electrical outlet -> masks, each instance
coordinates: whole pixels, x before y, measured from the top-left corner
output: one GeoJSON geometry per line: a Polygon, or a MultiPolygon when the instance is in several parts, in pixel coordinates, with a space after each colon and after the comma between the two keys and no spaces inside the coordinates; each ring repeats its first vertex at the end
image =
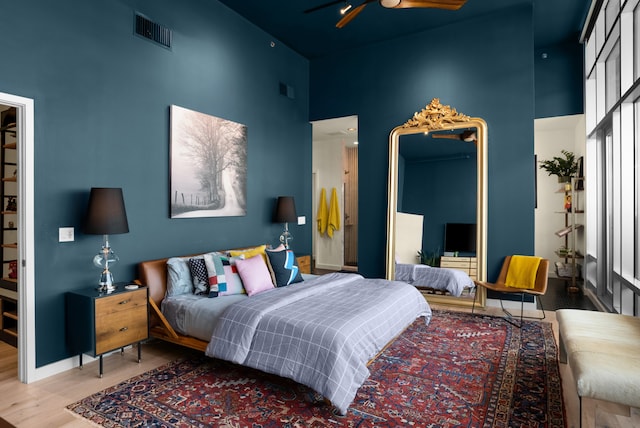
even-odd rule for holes
{"type": "Polygon", "coordinates": [[[70,242],[74,241],[74,228],[72,227],[60,227],[59,230],[59,242],[70,242]]]}

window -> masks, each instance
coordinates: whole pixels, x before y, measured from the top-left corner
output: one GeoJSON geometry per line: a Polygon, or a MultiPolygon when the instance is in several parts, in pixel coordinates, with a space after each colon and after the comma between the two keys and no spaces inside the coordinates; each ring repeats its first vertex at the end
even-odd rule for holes
{"type": "Polygon", "coordinates": [[[633,29],[634,37],[633,35],[634,51],[634,77],[637,81],[640,77],[640,4],[634,9],[634,22],[633,29]]]}
{"type": "Polygon", "coordinates": [[[588,26],[594,24],[590,33],[586,35],[585,110],[588,139],[586,143],[586,196],[587,200],[585,274],[585,289],[593,293],[605,307],[618,312],[640,316],[640,167],[640,110],[640,99],[637,91],[629,88],[639,88],[640,72],[640,0],[608,0],[589,19],[588,26]]]}
{"type": "Polygon", "coordinates": [[[606,60],[605,80],[606,94],[606,109],[610,110],[620,98],[621,79],[620,70],[620,43],[618,40],[615,44],[606,60]]]}

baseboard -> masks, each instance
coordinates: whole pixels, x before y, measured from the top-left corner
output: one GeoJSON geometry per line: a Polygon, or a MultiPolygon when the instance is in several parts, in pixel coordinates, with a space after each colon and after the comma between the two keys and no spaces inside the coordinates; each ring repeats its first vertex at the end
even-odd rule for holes
{"type": "MultiPolygon", "coordinates": [[[[75,368],[79,367],[79,356],[74,356],[69,358],[52,363],[35,369],[34,375],[33,379],[29,379],[29,383],[41,380],[75,368]]],[[[83,366],[99,359],[97,356],[95,358],[85,354],[83,357],[83,366]]],[[[104,354],[103,353],[103,358],[115,353],[121,353],[120,348],[117,349],[104,354]]],[[[129,345],[123,348],[126,349],[133,347],[129,345]]]]}
{"type": "Polygon", "coordinates": [[[592,290],[586,287],[583,287],[583,292],[585,296],[589,299],[600,312],[609,312],[609,311],[602,303],[593,292],[592,290]]]}
{"type": "Polygon", "coordinates": [[[342,269],[342,265],[322,264],[316,263],[315,268],[325,270],[339,271],[342,269]]]}
{"type": "MultiPolygon", "coordinates": [[[[506,300],[502,300],[502,304],[504,308],[511,309],[516,309],[519,311],[521,307],[521,302],[519,301],[506,300]]],[[[533,310],[537,310],[537,306],[536,301],[532,302],[524,302],[524,311],[533,310]]],[[[500,300],[496,299],[487,299],[486,306],[493,307],[501,307],[500,300]]]]}

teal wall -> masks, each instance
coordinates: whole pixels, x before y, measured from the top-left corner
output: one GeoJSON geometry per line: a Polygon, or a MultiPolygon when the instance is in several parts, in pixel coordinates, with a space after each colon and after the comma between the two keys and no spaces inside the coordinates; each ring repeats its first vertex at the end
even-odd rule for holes
{"type": "MultiPolygon", "coordinates": [[[[460,154],[447,157],[411,162],[405,160],[403,185],[402,212],[424,214],[422,249],[426,254],[437,253],[440,257],[444,251],[444,232],[446,223],[476,223],[476,196],[477,156],[468,154],[460,154]]],[[[445,145],[448,140],[441,140],[445,145]]]]}
{"type": "MultiPolygon", "coordinates": [[[[306,226],[291,226],[296,253],[311,252],[311,129],[308,121],[357,114],[359,118],[359,166],[360,182],[359,255],[360,271],[369,276],[384,276],[388,133],[435,97],[467,114],[484,118],[489,128],[489,277],[495,277],[504,254],[533,252],[533,123],[535,104],[543,104],[554,94],[535,94],[532,4],[522,5],[465,23],[309,61],[274,39],[213,0],[90,0],[20,0],[0,4],[0,24],[4,57],[0,71],[0,91],[35,99],[36,365],[41,366],[70,356],[64,342],[64,292],[93,285],[99,274],[90,261],[102,243],[100,237],[80,233],[90,186],[123,187],[130,226],[129,234],[112,236],[111,243],[122,260],[113,270],[118,281],[135,277],[135,263],[141,260],[264,242],[275,243],[282,227],[269,222],[277,195],[294,195],[299,215],[307,215],[306,226]],[[173,104],[238,122],[248,126],[248,216],[242,217],[170,220],[169,215],[169,106],[173,104]],[[133,35],[134,9],[173,29],[173,49],[169,51],[133,35]],[[76,227],[76,242],[57,243],[60,226],[76,227]],[[280,81],[294,88],[295,100],[278,94],[280,81]]],[[[551,86],[573,79],[572,67],[559,66],[549,77],[551,86]]],[[[555,114],[575,114],[559,106],[572,105],[583,95],[565,91],[555,114]]]]}
{"type": "MultiPolygon", "coordinates": [[[[101,237],[80,233],[90,187],[123,187],[131,233],[111,236],[111,244],[122,260],[113,269],[116,281],[134,279],[136,261],[267,242],[275,244],[283,226],[271,223],[272,211],[277,195],[294,195],[299,215],[311,216],[311,130],[308,111],[309,61],[278,42],[271,48],[271,37],[214,0],[126,0],[94,1],[74,0],[48,1],[25,0],[1,3],[0,16],[4,57],[0,69],[0,91],[35,99],[35,231],[36,365],[41,366],[70,356],[64,341],[64,292],[93,285],[98,281],[98,271],[90,261],[100,248],[101,237]],[[245,217],[182,219],[169,219],[169,106],[174,104],[244,124],[248,127],[248,211],[245,217]],[[133,34],[134,9],[173,29],[173,48],[169,51],[133,34]],[[76,242],[58,243],[59,226],[75,226],[76,242]],[[295,100],[279,94],[280,81],[295,88],[295,100]]],[[[311,253],[310,221],[304,226],[291,225],[296,253],[311,253]]]]}
{"type": "Polygon", "coordinates": [[[535,94],[534,73],[533,17],[531,4],[522,4],[474,20],[355,50],[351,50],[311,62],[311,116],[312,120],[355,114],[359,117],[359,270],[370,276],[384,276],[385,257],[388,155],[388,137],[391,130],[405,121],[435,98],[465,114],[483,118],[488,125],[488,279],[496,279],[504,256],[510,254],[532,254],[534,250],[534,153],[533,143],[535,94]]]}
{"type": "Polygon", "coordinates": [[[584,113],[584,46],[578,42],[580,35],[575,35],[575,42],[569,42],[542,48],[536,48],[535,55],[535,118],[540,118],[580,114],[584,113]]]}

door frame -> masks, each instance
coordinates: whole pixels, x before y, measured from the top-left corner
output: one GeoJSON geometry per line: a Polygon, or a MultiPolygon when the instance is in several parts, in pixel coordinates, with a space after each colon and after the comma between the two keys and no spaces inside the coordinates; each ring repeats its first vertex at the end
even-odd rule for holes
{"type": "Polygon", "coordinates": [[[17,166],[18,190],[17,194],[18,210],[18,253],[19,261],[18,284],[18,379],[25,384],[37,380],[36,368],[35,339],[35,267],[34,244],[34,108],[34,100],[19,96],[0,92],[0,104],[16,107],[17,142],[18,152],[17,166]]]}

